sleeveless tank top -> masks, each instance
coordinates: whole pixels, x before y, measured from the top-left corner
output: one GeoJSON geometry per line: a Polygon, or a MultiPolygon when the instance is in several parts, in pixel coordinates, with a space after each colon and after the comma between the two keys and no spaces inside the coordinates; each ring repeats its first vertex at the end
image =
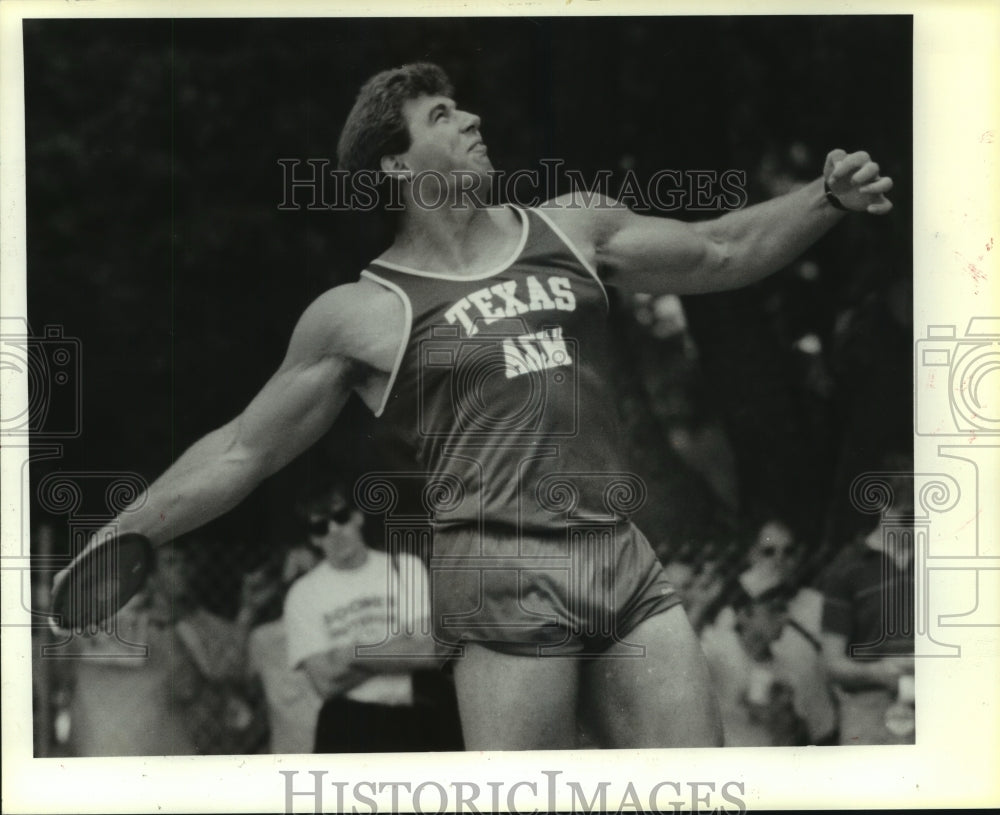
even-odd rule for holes
{"type": "Polygon", "coordinates": [[[361,274],[395,293],[403,302],[406,322],[404,338],[377,415],[393,447],[427,482],[422,496],[437,529],[464,527],[542,535],[564,531],[570,523],[624,523],[630,510],[642,502],[642,482],[622,470],[617,411],[608,382],[607,294],[595,271],[552,220],[541,211],[515,208],[523,230],[513,257],[494,270],[472,277],[426,272],[376,260],[361,274]]]}

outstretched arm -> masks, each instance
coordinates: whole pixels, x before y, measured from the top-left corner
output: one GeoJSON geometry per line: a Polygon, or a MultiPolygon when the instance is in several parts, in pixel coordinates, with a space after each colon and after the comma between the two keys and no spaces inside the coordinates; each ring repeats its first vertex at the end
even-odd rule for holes
{"type": "Polygon", "coordinates": [[[891,178],[879,176],[879,167],[864,151],[849,154],[837,149],[827,156],[823,177],[796,191],[709,221],[690,224],[670,219],[638,215],[620,207],[596,207],[581,215],[567,210],[568,232],[584,233],[583,246],[591,251],[598,270],[607,283],[629,290],[656,294],[661,293],[694,294],[737,288],[769,275],[788,264],[840,220],[843,214],[826,199],[823,179],[846,209],[880,215],[889,212],[893,206],[884,196],[892,187],[891,178]]]}
{"type": "Polygon", "coordinates": [[[276,471],[320,438],[337,417],[358,377],[357,366],[342,354],[337,334],[346,314],[338,289],[323,295],[306,310],[296,327],[282,365],[239,416],[196,442],[122,514],[110,530],[141,533],[158,544],[209,522],[238,504],[267,476],[276,471]]]}

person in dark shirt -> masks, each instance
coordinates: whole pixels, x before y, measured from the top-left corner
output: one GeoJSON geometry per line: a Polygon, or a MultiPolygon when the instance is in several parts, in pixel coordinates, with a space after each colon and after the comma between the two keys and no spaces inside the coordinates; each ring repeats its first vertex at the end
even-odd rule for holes
{"type": "Polygon", "coordinates": [[[852,542],[830,563],[818,582],[823,595],[822,640],[824,659],[840,703],[840,744],[913,744],[915,731],[912,718],[914,653],[913,624],[914,613],[913,532],[903,519],[912,512],[912,502],[900,509],[900,518],[883,517],[879,525],[860,540],[852,542]]]}

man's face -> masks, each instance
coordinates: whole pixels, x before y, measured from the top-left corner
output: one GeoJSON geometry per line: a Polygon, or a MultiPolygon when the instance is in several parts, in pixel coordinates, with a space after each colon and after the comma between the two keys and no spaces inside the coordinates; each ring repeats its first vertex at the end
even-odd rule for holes
{"type": "Polygon", "coordinates": [[[767,524],[761,529],[756,542],[749,554],[751,565],[771,569],[782,579],[789,579],[794,573],[798,559],[798,549],[790,530],[782,524],[772,522],[767,524]]]}
{"type": "MultiPolygon", "coordinates": [[[[420,96],[405,102],[401,110],[408,126],[411,142],[409,149],[398,157],[414,175],[422,172],[433,171],[446,174],[456,170],[469,171],[483,177],[493,168],[479,131],[480,118],[474,114],[458,109],[449,97],[439,96],[420,96]]],[[[429,189],[424,195],[434,195],[429,189]]]]}
{"type": "Polygon", "coordinates": [[[334,567],[344,567],[355,563],[362,555],[366,547],[362,534],[363,514],[338,495],[333,498],[326,512],[312,512],[308,517],[310,542],[321,549],[327,562],[334,567]]]}

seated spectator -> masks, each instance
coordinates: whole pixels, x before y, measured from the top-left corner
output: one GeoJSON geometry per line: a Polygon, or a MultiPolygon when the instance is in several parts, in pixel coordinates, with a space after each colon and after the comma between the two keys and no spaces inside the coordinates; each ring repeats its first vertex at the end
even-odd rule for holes
{"type": "Polygon", "coordinates": [[[731,600],[732,626],[724,616],[703,629],[701,640],[720,707],[726,746],[780,746],[807,744],[809,737],[805,722],[797,715],[793,702],[793,690],[781,664],[774,659],[771,648],[785,627],[789,589],[771,576],[762,580],[744,574],[731,600]]]}
{"type": "Polygon", "coordinates": [[[788,682],[797,714],[806,724],[809,744],[828,745],[837,743],[837,709],[830,688],[822,653],[821,636],[822,594],[814,588],[797,586],[796,577],[802,552],[789,527],[780,520],[771,520],[762,526],[748,554],[748,569],[743,573],[746,578],[760,582],[774,580],[792,588],[788,598],[786,623],[769,649],[779,672],[788,682]]]}
{"type": "MultiPolygon", "coordinates": [[[[795,718],[804,725],[804,731],[798,734],[802,744],[834,744],[837,740],[837,713],[820,650],[820,617],[823,597],[814,589],[798,587],[794,578],[799,558],[799,549],[787,524],[774,520],[763,525],[747,555],[747,566],[739,575],[735,585],[722,592],[722,599],[730,603],[718,611],[711,624],[705,628],[703,640],[717,650],[738,654],[748,646],[741,639],[739,627],[750,625],[758,640],[768,624],[777,622],[776,612],[772,607],[770,616],[752,606],[743,609],[744,616],[751,611],[762,616],[741,621],[738,604],[769,590],[779,592],[782,603],[781,624],[767,644],[767,669],[777,678],[794,711],[795,718]]],[[[732,737],[764,739],[764,743],[775,743],[775,733],[764,736],[758,725],[755,734],[732,737]]],[[[738,684],[750,681],[744,671],[733,679],[738,684]]]]}
{"type": "Polygon", "coordinates": [[[239,692],[244,670],[246,626],[261,598],[246,592],[238,622],[222,619],[199,607],[190,590],[191,569],[186,547],[176,542],[156,548],[155,565],[146,587],[116,614],[114,634],[102,631],[92,635],[74,635],[67,645],[67,667],[71,668],[70,746],[76,756],[183,755],[216,752],[233,752],[233,742],[225,740],[225,734],[252,739],[253,715],[239,692]]]}
{"type": "Polygon", "coordinates": [[[846,546],[821,575],[819,585],[823,593],[822,639],[825,661],[840,704],[840,744],[912,744],[916,740],[913,707],[913,565],[912,530],[905,519],[912,514],[912,497],[903,497],[892,518],[884,514],[879,525],[862,538],[846,546]],[[883,533],[890,525],[896,528],[891,536],[883,533]]]}

